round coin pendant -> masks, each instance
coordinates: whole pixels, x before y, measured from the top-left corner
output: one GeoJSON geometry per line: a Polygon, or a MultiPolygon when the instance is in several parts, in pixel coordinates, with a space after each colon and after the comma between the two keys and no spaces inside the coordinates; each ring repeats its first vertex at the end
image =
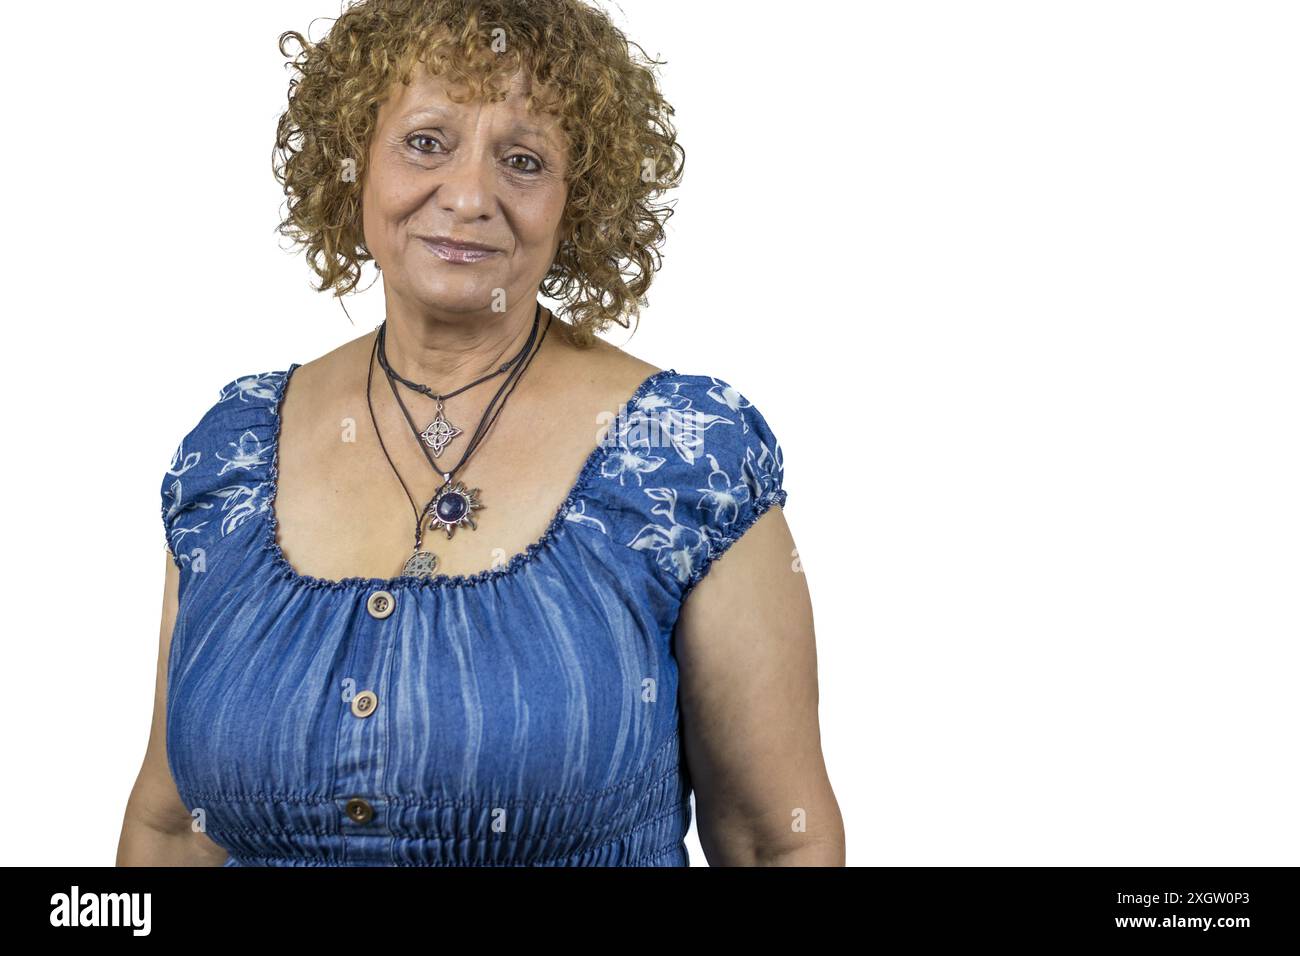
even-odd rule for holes
{"type": "Polygon", "coordinates": [[[405,564],[402,575],[422,577],[431,575],[437,566],[437,558],[432,552],[418,551],[411,556],[405,564]]]}
{"type": "Polygon", "coordinates": [[[458,481],[452,485],[445,485],[438,493],[428,507],[427,514],[431,521],[431,527],[440,527],[445,530],[448,538],[452,537],[456,528],[464,524],[476,530],[476,524],[471,513],[484,507],[478,500],[479,488],[467,489],[463,483],[458,481]]]}

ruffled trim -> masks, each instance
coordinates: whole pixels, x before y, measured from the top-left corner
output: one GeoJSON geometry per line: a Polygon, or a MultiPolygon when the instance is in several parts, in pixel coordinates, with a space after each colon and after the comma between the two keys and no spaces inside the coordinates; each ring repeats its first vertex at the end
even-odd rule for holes
{"type": "MultiPolygon", "coordinates": [[[[577,479],[540,538],[501,566],[466,575],[436,575],[430,576],[400,575],[392,578],[356,577],[335,580],[298,573],[289,563],[276,539],[278,523],[274,508],[278,485],[278,463],[280,444],[280,413],[290,377],[301,363],[292,363],[281,378],[270,408],[274,420],[273,429],[274,448],[271,461],[267,495],[261,514],[264,519],[262,550],[268,553],[276,576],[300,587],[329,590],[381,589],[390,591],[412,589],[417,590],[471,587],[512,575],[543,554],[554,542],[570,511],[584,492],[610,450],[603,440],[591,453],[581,468],[577,479]]],[[[678,374],[674,368],[658,370],[644,380],[618,411],[620,416],[665,378],[678,374]]]]}
{"type": "Polygon", "coordinates": [[[705,576],[716,560],[720,559],[733,543],[740,539],[758,519],[772,507],[778,505],[784,508],[789,492],[783,488],[777,488],[769,491],[754,500],[754,507],[745,513],[744,518],[730,528],[728,534],[722,538],[717,545],[712,546],[707,560],[692,571],[680,594],[683,602],[701,579],[705,576]]]}

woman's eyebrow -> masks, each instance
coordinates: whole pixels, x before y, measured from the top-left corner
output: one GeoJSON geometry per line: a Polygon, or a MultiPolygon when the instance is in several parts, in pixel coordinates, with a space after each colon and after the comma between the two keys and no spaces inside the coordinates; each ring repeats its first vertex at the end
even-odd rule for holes
{"type": "Polygon", "coordinates": [[[509,127],[505,132],[512,134],[530,134],[542,139],[549,139],[548,133],[540,128],[523,123],[517,122],[509,127]]]}
{"type": "Polygon", "coordinates": [[[419,118],[428,118],[441,119],[448,118],[450,115],[447,110],[435,107],[418,107],[399,117],[399,122],[407,122],[419,118]]]}
{"type": "MultiPolygon", "coordinates": [[[[425,107],[412,110],[398,119],[401,124],[424,118],[439,120],[451,119],[455,116],[447,110],[435,107],[425,107]]],[[[521,120],[514,123],[504,130],[505,135],[516,135],[525,134],[534,136],[547,142],[551,142],[551,136],[546,130],[521,120]]]]}

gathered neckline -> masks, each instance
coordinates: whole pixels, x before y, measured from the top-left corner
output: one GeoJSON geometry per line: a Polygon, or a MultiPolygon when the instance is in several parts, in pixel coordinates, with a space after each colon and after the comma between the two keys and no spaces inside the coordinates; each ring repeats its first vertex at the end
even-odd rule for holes
{"type": "MultiPolygon", "coordinates": [[[[273,447],[266,503],[258,515],[262,518],[263,550],[270,554],[273,567],[279,577],[302,587],[333,590],[374,589],[378,590],[433,589],[468,587],[514,574],[552,545],[575,503],[583,493],[608,452],[609,431],[605,432],[582,466],[576,480],[539,538],[500,566],[469,574],[421,576],[401,575],[388,578],[355,576],[339,579],[319,577],[298,572],[288,560],[276,539],[278,526],[275,505],[278,489],[278,466],[282,424],[282,409],[290,377],[301,364],[294,361],[279,379],[270,408],[273,418],[273,447]]],[[[616,427],[630,406],[634,405],[662,379],[678,374],[674,368],[658,370],[643,380],[619,408],[612,426],[616,427]]]]}

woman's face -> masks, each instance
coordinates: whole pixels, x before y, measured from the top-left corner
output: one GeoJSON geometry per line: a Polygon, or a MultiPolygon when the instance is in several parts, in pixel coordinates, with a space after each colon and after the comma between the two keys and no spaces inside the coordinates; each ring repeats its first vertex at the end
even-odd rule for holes
{"type": "Polygon", "coordinates": [[[523,79],[517,75],[506,100],[491,104],[451,102],[441,79],[420,71],[407,87],[398,82],[379,110],[362,195],[363,227],[366,245],[382,270],[387,296],[418,312],[475,313],[504,310],[526,301],[529,311],[561,241],[560,224],[568,192],[564,174],[567,157],[564,136],[554,117],[529,114],[523,105],[523,79]],[[439,245],[438,238],[484,245],[492,251],[473,254],[439,245]]]}

